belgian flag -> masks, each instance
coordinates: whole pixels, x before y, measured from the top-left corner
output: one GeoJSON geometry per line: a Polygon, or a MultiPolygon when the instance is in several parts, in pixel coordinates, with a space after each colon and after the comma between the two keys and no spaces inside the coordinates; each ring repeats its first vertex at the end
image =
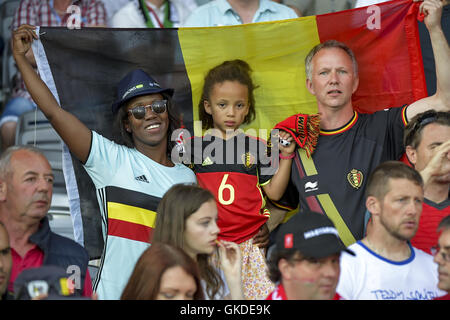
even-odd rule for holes
{"type": "MultiPolygon", "coordinates": [[[[359,112],[369,113],[386,108],[408,104],[427,95],[417,24],[418,5],[408,1],[391,1],[376,6],[361,8],[328,14],[281,21],[233,26],[205,28],[132,29],[90,28],[76,29],[41,27],[39,31],[42,35],[33,48],[41,76],[57,98],[61,106],[75,115],[90,128],[110,139],[117,141],[119,136],[111,110],[116,85],[123,76],[133,69],[142,68],[164,86],[175,88],[174,101],[183,123],[193,134],[201,135],[201,130],[194,126],[194,121],[198,119],[198,106],[204,78],[208,70],[226,60],[241,59],[247,61],[253,70],[254,81],[260,87],[255,90],[256,110],[256,120],[247,127],[269,129],[289,116],[298,113],[317,113],[315,98],[306,89],[304,59],[313,46],[328,39],[335,39],[346,43],[355,53],[359,66],[360,87],[353,96],[353,104],[359,112]]],[[[103,246],[98,240],[101,222],[93,184],[77,160],[73,159],[65,170],[65,174],[73,170],[77,182],[68,186],[70,199],[78,199],[72,194],[79,194],[85,237],[85,245],[92,256],[99,256],[103,246]]]]}

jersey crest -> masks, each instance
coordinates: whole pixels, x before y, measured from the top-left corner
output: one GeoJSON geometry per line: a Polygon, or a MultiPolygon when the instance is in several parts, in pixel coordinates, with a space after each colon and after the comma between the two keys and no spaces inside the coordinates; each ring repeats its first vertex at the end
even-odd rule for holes
{"type": "Polygon", "coordinates": [[[361,171],[356,169],[353,169],[348,173],[347,178],[347,179],[350,184],[353,188],[358,189],[362,186],[363,179],[363,175],[361,171]]]}
{"type": "Polygon", "coordinates": [[[249,152],[243,153],[241,159],[243,164],[247,169],[251,169],[256,163],[256,158],[249,152]]]}

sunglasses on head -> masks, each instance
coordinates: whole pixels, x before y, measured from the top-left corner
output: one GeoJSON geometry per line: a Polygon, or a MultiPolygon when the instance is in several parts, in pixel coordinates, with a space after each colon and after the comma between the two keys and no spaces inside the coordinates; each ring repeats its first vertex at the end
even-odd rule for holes
{"type": "Polygon", "coordinates": [[[405,141],[407,145],[411,143],[412,139],[412,138],[417,132],[428,124],[435,122],[438,120],[438,115],[434,110],[430,110],[430,111],[425,113],[418,118],[414,124],[410,132],[408,133],[407,138],[405,141]]]}
{"type": "Polygon", "coordinates": [[[136,119],[143,119],[145,116],[148,109],[151,108],[152,112],[159,114],[164,113],[167,109],[167,100],[156,100],[151,103],[152,104],[142,106],[138,106],[128,110],[128,114],[132,114],[136,119]]]}

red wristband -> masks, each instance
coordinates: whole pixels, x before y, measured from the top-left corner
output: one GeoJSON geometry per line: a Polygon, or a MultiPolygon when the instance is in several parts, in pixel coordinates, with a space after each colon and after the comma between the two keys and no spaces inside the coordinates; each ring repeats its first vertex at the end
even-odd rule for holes
{"type": "Polygon", "coordinates": [[[295,152],[293,153],[289,156],[283,156],[280,152],[279,157],[281,159],[285,159],[285,160],[289,159],[293,159],[295,156],[295,152]]]}

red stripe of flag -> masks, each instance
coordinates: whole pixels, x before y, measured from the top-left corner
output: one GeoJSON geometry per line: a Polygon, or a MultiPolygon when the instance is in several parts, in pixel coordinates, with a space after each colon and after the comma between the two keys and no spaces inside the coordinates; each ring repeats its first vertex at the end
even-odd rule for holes
{"type": "Polygon", "coordinates": [[[143,242],[150,243],[150,238],[153,233],[153,228],[142,225],[124,221],[115,219],[108,219],[108,235],[125,238],[132,240],[143,242]]]}
{"type": "Polygon", "coordinates": [[[409,1],[393,1],[377,5],[370,9],[366,7],[362,8],[321,15],[316,17],[318,31],[321,43],[332,38],[345,43],[353,50],[358,61],[360,80],[358,89],[353,95],[352,101],[356,110],[362,113],[371,113],[389,107],[396,107],[413,102],[427,96],[425,79],[419,40],[417,22],[418,3],[414,4],[409,1]],[[380,27],[376,29],[376,22],[380,23],[380,27]]]}

